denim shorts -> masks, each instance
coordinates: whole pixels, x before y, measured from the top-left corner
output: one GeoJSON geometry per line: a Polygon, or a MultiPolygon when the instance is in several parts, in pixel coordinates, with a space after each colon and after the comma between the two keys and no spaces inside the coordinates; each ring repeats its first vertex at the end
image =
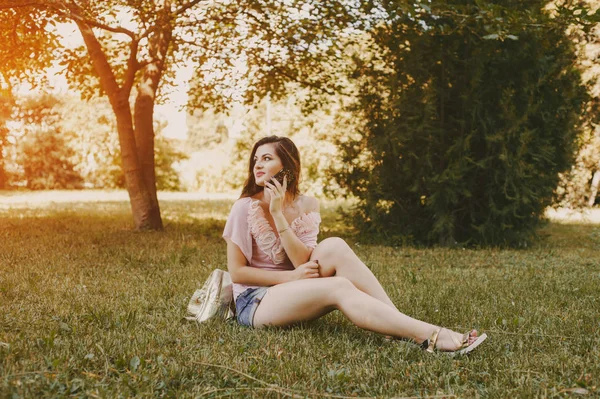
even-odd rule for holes
{"type": "Polygon", "coordinates": [[[265,295],[267,293],[268,287],[260,287],[256,288],[248,288],[236,298],[236,316],[239,324],[251,327],[253,327],[253,321],[254,315],[262,299],[265,295]]]}

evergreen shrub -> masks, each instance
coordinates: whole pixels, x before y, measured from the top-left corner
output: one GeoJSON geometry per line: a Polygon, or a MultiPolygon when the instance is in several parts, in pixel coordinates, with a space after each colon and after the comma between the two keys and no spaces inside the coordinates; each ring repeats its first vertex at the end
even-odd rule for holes
{"type": "Polygon", "coordinates": [[[355,55],[355,75],[360,87],[354,109],[364,120],[356,135],[338,141],[346,168],[336,172],[337,181],[359,200],[353,213],[355,224],[364,235],[395,243],[525,246],[530,241],[543,218],[545,208],[551,204],[560,174],[571,166],[588,94],[577,69],[574,45],[567,35],[564,20],[543,10],[544,2],[502,2],[502,6],[483,1],[434,1],[421,5],[408,5],[404,2],[386,2],[385,19],[368,33],[372,44],[369,51],[355,55]]]}

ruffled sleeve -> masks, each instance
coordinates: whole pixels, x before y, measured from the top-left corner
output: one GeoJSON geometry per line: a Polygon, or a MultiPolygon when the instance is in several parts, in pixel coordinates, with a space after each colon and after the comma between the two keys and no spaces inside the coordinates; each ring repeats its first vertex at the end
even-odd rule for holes
{"type": "Polygon", "coordinates": [[[248,210],[251,202],[251,198],[240,198],[233,205],[224,229],[223,238],[230,240],[238,246],[250,265],[252,257],[252,238],[247,219],[248,210]]]}
{"type": "Polygon", "coordinates": [[[321,218],[319,212],[310,212],[305,214],[304,214],[294,220],[291,226],[294,231],[299,239],[308,247],[314,249],[317,245],[317,238],[319,231],[319,226],[321,222],[321,218]]]}

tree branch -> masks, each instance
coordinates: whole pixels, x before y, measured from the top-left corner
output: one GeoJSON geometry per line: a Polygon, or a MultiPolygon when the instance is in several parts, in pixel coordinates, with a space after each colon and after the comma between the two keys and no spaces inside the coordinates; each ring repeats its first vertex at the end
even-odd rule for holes
{"type": "Polygon", "coordinates": [[[154,62],[153,60],[143,60],[145,61],[138,62],[138,70],[143,68],[148,65],[154,62]]]}
{"type": "MultiPolygon", "coordinates": [[[[277,38],[279,36],[271,27],[266,24],[264,20],[259,19],[251,10],[245,11],[247,10],[241,10],[241,12],[252,19],[256,22],[256,26],[260,27],[263,31],[267,31],[270,34],[277,38]]],[[[247,24],[250,21],[246,20],[247,24]]]]}
{"type": "Polygon", "coordinates": [[[120,89],[110,65],[102,48],[90,26],[81,21],[76,21],[85,43],[93,65],[100,79],[101,86],[107,94],[112,105],[115,106],[118,94],[120,89]]]}
{"type": "Polygon", "coordinates": [[[70,7],[61,2],[57,3],[63,6],[62,8],[48,1],[47,5],[52,8],[56,10],[60,14],[68,18],[78,21],[83,22],[88,25],[101,29],[115,33],[119,33],[124,34],[130,37],[134,40],[136,39],[135,33],[125,28],[121,27],[114,27],[104,24],[92,19],[83,16],[75,12],[72,7],[70,7]],[[68,9],[68,12],[64,11],[68,9]]]}
{"type": "MultiPolygon", "coordinates": [[[[280,40],[285,41],[293,45],[299,45],[299,41],[293,37],[287,37],[284,35],[278,33],[274,30],[262,20],[255,15],[251,10],[245,11],[247,10],[242,10],[241,13],[249,17],[256,22],[254,26],[259,27],[263,31],[267,32],[273,37],[280,40]]],[[[246,20],[247,23],[252,23],[248,20],[246,20]]]]}
{"type": "Polygon", "coordinates": [[[12,9],[30,7],[45,7],[48,5],[43,2],[37,1],[30,1],[28,2],[11,5],[10,4],[6,5],[7,4],[0,5],[0,11],[10,9],[12,9]]]}
{"type": "Polygon", "coordinates": [[[61,2],[27,1],[29,2],[14,4],[8,4],[0,5],[0,10],[12,9],[30,7],[36,7],[48,9],[48,8],[52,9],[60,16],[66,17],[75,21],[79,21],[91,26],[115,33],[119,33],[127,35],[134,39],[136,36],[134,32],[122,27],[113,27],[89,18],[84,17],[73,11],[73,8],[61,2]]]}
{"type": "Polygon", "coordinates": [[[133,86],[135,80],[135,76],[137,72],[141,67],[141,66],[137,59],[137,55],[138,51],[139,43],[137,40],[132,40],[130,47],[130,55],[127,64],[127,68],[125,72],[125,79],[121,91],[125,93],[129,94],[133,86]]]}
{"type": "MultiPolygon", "coordinates": [[[[209,3],[209,1],[205,0],[195,0],[185,4],[178,9],[174,12],[171,15],[176,17],[180,15],[187,10],[191,8],[199,3],[205,1],[203,2],[209,3]]],[[[160,28],[159,24],[155,24],[155,25],[148,29],[143,33],[140,35],[140,39],[148,37],[150,35],[160,28]]]]}
{"type": "Polygon", "coordinates": [[[292,74],[286,70],[286,67],[282,66],[278,67],[274,67],[274,69],[292,81],[313,89],[317,90],[317,91],[330,96],[336,94],[333,92],[323,85],[307,80],[301,78],[296,75],[292,74]]]}
{"type": "MultiPolygon", "coordinates": [[[[175,39],[176,44],[177,43],[183,43],[190,46],[199,48],[205,51],[206,52],[214,51],[214,49],[209,48],[194,40],[187,40],[183,38],[179,37],[175,39]]],[[[224,55],[223,58],[225,58],[224,55]]]]}
{"type": "Polygon", "coordinates": [[[178,16],[180,15],[189,9],[202,2],[210,3],[210,1],[204,0],[193,0],[183,5],[173,13],[174,16],[178,16]]]}

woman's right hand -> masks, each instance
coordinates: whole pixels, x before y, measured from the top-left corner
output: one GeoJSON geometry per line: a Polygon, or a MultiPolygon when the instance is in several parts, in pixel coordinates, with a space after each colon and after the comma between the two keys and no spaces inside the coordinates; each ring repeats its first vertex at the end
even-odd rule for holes
{"type": "Polygon", "coordinates": [[[319,266],[318,261],[310,261],[300,265],[292,272],[292,280],[298,280],[312,278],[316,278],[320,277],[319,274],[319,266]]]}

